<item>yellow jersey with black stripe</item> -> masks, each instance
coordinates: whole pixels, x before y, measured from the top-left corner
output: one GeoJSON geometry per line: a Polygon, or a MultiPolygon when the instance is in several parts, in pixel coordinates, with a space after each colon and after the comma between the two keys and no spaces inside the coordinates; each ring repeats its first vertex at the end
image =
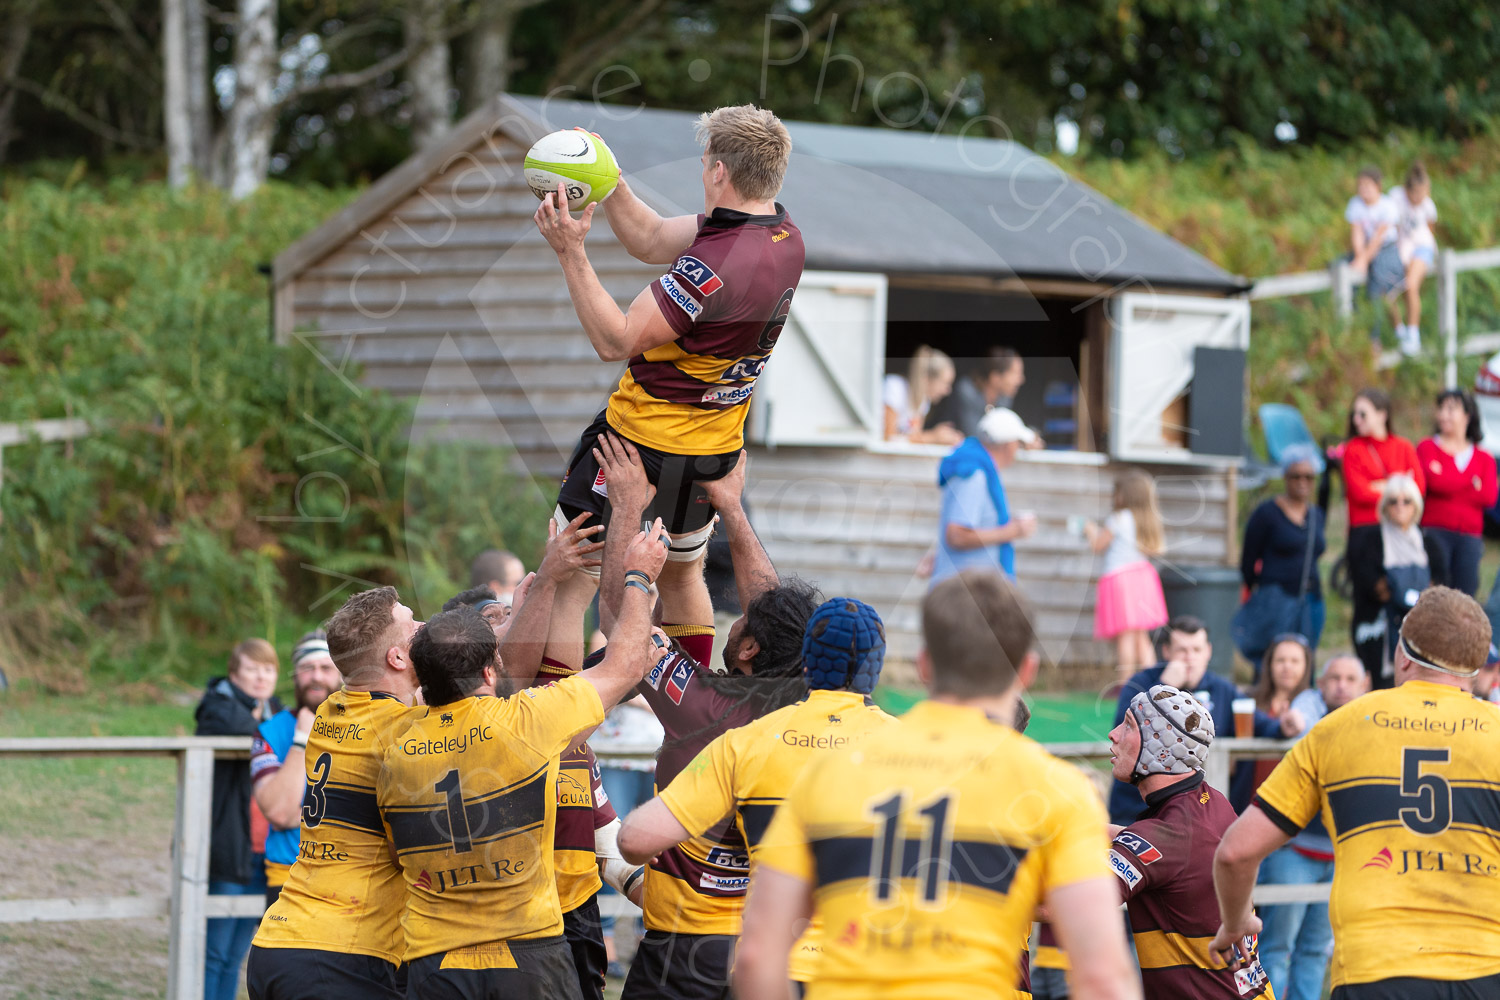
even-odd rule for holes
{"type": "Polygon", "coordinates": [[[597,691],[587,680],[575,677],[521,691],[510,697],[477,696],[424,710],[386,753],[378,784],[379,806],[407,884],[405,931],[407,960],[503,941],[561,935],[562,917],[553,866],[559,756],[576,736],[602,722],[605,715],[597,691]]]}
{"type": "Polygon", "coordinates": [[[1330,970],[1333,987],[1400,977],[1453,981],[1500,974],[1500,792],[1500,711],[1455,687],[1411,680],[1399,687],[1365,694],[1323,718],[1296,744],[1257,791],[1255,802],[1287,835],[1293,835],[1322,812],[1334,842],[1335,864],[1330,911],[1335,946],[1330,970]]]}
{"type": "MultiPolygon", "coordinates": [[[[859,693],[815,689],[803,700],[720,735],[705,748],[659,793],[663,803],[691,834],[697,837],[731,814],[747,846],[752,865],[757,859],[758,847],[780,802],[807,763],[826,752],[849,747],[888,731],[899,723],[859,693]]],[[[809,982],[822,944],[816,924],[801,937],[792,953],[789,971],[793,980],[809,982]]]]}
{"type": "Polygon", "coordinates": [[[399,964],[404,951],[400,921],[407,893],[398,867],[392,862],[376,799],[376,783],[385,751],[409,724],[416,711],[389,694],[339,690],[328,697],[318,709],[305,752],[307,786],[303,800],[299,855],[288,874],[279,897],[263,918],[253,943],[260,948],[297,948],[367,955],[399,964]]]}
{"type": "Polygon", "coordinates": [[[1105,812],[1087,777],[1012,729],[1008,720],[991,719],[977,709],[927,701],[903,715],[897,728],[854,749],[835,751],[812,761],[793,786],[762,841],[757,863],[804,880],[813,886],[814,915],[824,926],[823,952],[807,1000],[841,1000],[878,995],[889,1000],[964,1000],[1014,989],[1019,980],[1019,954],[1038,902],[1051,890],[1089,880],[1109,879],[1105,812]]]}

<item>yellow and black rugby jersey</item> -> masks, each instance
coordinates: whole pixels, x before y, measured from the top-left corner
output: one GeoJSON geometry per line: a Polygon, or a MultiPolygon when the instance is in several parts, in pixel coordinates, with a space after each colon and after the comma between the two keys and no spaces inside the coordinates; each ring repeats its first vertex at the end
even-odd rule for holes
{"type": "Polygon", "coordinates": [[[409,889],[405,914],[406,960],[493,942],[562,934],[562,920],[553,867],[559,757],[575,736],[603,722],[604,714],[596,689],[587,681],[577,677],[523,690],[508,698],[481,696],[426,709],[387,751],[378,784],[379,806],[409,889]]]}
{"type": "Polygon", "coordinates": [[[1462,981],[1500,973],[1500,792],[1500,711],[1455,687],[1410,680],[1401,687],[1368,693],[1324,717],[1297,743],[1257,791],[1255,802],[1287,835],[1293,835],[1322,812],[1334,841],[1335,865],[1330,911],[1335,945],[1330,971],[1334,987],[1400,977],[1462,981]]]}
{"type": "Polygon", "coordinates": [[[617,816],[604,791],[598,764],[592,749],[585,743],[561,757],[556,786],[557,806],[554,840],[554,862],[555,878],[562,912],[567,913],[584,904],[598,892],[602,886],[596,850],[595,831],[616,820],[617,816]]]}
{"type": "Polygon", "coordinates": [[[926,701],[903,716],[893,738],[872,738],[859,748],[822,755],[810,763],[787,796],[760,845],[758,863],[810,882],[814,892],[814,915],[824,926],[823,954],[806,996],[811,1000],[880,996],[892,1000],[964,1000],[994,993],[1019,980],[1019,952],[1030,928],[1035,907],[1051,890],[1087,880],[1109,878],[1104,810],[1086,777],[1011,728],[1008,720],[992,720],[975,709],[926,701]]]}
{"type": "Polygon", "coordinates": [[[299,948],[375,956],[397,964],[402,960],[403,942],[399,924],[407,892],[399,870],[391,859],[376,800],[376,783],[385,749],[403,732],[417,712],[392,695],[341,690],[333,694],[319,707],[305,753],[308,786],[304,794],[299,852],[278,899],[263,918],[253,944],[263,948],[299,948]]]}
{"type": "MultiPolygon", "coordinates": [[[[757,859],[757,847],[786,792],[809,761],[824,752],[853,746],[867,738],[878,738],[898,721],[869,702],[864,695],[846,691],[814,690],[803,700],[718,736],[660,793],[661,800],[690,833],[697,837],[732,814],[748,849],[751,863],[757,859]]],[[[794,980],[809,982],[820,946],[817,925],[812,926],[792,951],[790,972],[794,980]]]]}
{"type": "Polygon", "coordinates": [[[788,318],[793,295],[802,275],[805,251],[800,232],[779,204],[774,215],[758,216],[721,208],[708,217],[701,216],[695,241],[650,288],[658,307],[678,339],[633,357],[606,407],[609,426],[632,441],[666,452],[683,455],[717,455],[735,452],[743,445],[743,430],[752,393],[788,318]]]}

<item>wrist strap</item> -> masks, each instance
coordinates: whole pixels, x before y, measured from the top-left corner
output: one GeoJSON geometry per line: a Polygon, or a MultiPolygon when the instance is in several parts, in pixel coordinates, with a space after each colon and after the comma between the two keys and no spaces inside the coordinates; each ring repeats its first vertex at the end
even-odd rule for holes
{"type": "Polygon", "coordinates": [[[629,570],[624,574],[627,581],[633,578],[638,578],[648,587],[654,582],[649,574],[641,570],[629,570]]]}
{"type": "Polygon", "coordinates": [[[649,598],[650,596],[650,588],[638,579],[628,579],[625,584],[625,588],[637,588],[649,598]]]}
{"type": "Polygon", "coordinates": [[[307,745],[307,736],[294,736],[292,742],[292,746],[301,748],[305,750],[307,745]]]}
{"type": "Polygon", "coordinates": [[[627,896],[633,891],[635,887],[644,877],[646,870],[644,866],[638,868],[627,877],[622,886],[623,894],[627,896]]]}

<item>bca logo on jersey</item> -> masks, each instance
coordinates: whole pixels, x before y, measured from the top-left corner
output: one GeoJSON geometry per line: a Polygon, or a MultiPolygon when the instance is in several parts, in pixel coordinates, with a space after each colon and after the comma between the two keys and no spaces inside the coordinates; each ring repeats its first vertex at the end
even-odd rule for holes
{"type": "Polygon", "coordinates": [[[749,859],[747,853],[728,849],[721,847],[713,847],[707,854],[708,863],[722,868],[749,869],[749,859]]]}
{"type": "Polygon", "coordinates": [[[723,286],[723,282],[710,267],[694,256],[682,256],[674,265],[673,272],[680,275],[691,288],[699,293],[700,298],[713,294],[723,286]]]}
{"type": "Polygon", "coordinates": [[[1114,842],[1121,845],[1131,852],[1145,865],[1149,865],[1161,859],[1163,854],[1141,836],[1128,832],[1122,832],[1114,837],[1114,842]]]}

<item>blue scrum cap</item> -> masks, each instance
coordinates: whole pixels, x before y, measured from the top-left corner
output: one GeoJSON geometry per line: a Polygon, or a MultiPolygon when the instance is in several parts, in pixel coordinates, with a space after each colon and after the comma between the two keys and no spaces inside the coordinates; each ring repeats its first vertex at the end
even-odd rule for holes
{"type": "Polygon", "coordinates": [[[883,623],[874,608],[857,599],[839,597],[827,601],[816,610],[808,621],[802,647],[803,673],[810,689],[848,689],[863,694],[871,693],[879,678],[886,644],[883,623]]]}

